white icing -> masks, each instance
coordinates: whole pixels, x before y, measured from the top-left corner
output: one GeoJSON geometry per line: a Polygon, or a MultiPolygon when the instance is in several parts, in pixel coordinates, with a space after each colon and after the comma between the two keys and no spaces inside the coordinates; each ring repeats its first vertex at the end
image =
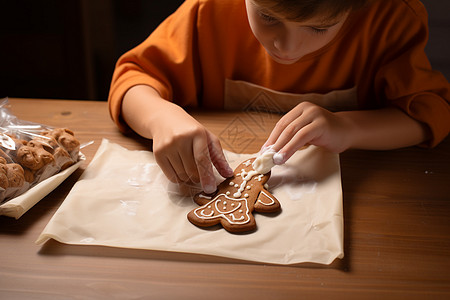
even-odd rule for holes
{"type": "Polygon", "coordinates": [[[273,159],[273,157],[276,152],[276,151],[270,149],[265,152],[255,159],[252,165],[255,170],[260,174],[265,174],[269,172],[275,165],[273,159]]]}
{"type": "Polygon", "coordinates": [[[244,164],[244,165],[248,167],[251,163],[251,162],[252,161],[248,160],[242,164],[244,164]]]}
{"type": "MultiPolygon", "coordinates": [[[[215,205],[215,209],[221,214],[228,213],[230,213],[234,211],[240,207],[240,205],[236,208],[232,209],[228,211],[227,212],[227,207],[225,206],[223,206],[223,210],[221,210],[219,206],[222,201],[219,199],[213,204],[215,205]]],[[[224,195],[225,197],[227,196],[225,195],[224,195]]]]}
{"type": "Polygon", "coordinates": [[[204,198],[210,200],[213,198],[211,197],[203,194],[199,194],[198,197],[200,198],[204,198]]]}
{"type": "Polygon", "coordinates": [[[232,195],[237,198],[242,196],[242,192],[245,188],[247,184],[247,180],[248,181],[255,175],[260,173],[256,172],[258,171],[252,170],[247,173],[246,173],[244,169],[241,174],[243,179],[243,181],[237,192],[232,195]]]}
{"type": "Polygon", "coordinates": [[[230,224],[247,224],[250,220],[250,216],[249,212],[248,203],[246,199],[235,199],[228,197],[224,194],[219,194],[212,200],[205,205],[194,210],[194,214],[201,219],[206,219],[223,218],[227,219],[230,224]],[[223,210],[218,206],[224,203],[219,197],[224,197],[229,200],[234,202],[231,205],[232,209],[227,211],[225,206],[223,210]],[[218,214],[214,214],[214,210],[209,213],[206,213],[204,207],[212,208],[211,207],[213,204],[218,214]],[[240,214],[244,214],[241,217],[237,218],[233,214],[238,211],[240,214]],[[245,213],[243,212],[245,208],[245,213]]]}
{"type": "MultiPolygon", "coordinates": [[[[255,170],[246,171],[242,169],[240,174],[235,174],[242,177],[242,182],[240,185],[232,181],[229,182],[229,185],[239,189],[233,194],[234,199],[228,196],[232,193],[230,191],[217,195],[209,202],[205,205],[194,210],[194,214],[201,219],[206,219],[225,218],[231,224],[244,224],[250,222],[250,216],[247,199],[249,196],[248,192],[244,194],[244,198],[240,198],[245,189],[250,190],[253,186],[250,184],[246,184],[255,176],[256,180],[261,181],[264,176],[268,171],[264,173],[255,169],[255,170]],[[238,212],[241,216],[237,218],[234,214],[238,212]],[[207,213],[205,207],[212,211],[207,213]],[[222,197],[231,201],[222,200],[221,197],[222,197]],[[212,209],[212,205],[214,205],[214,209],[212,209]],[[228,202],[231,205],[227,206],[228,202]]],[[[262,205],[272,205],[276,201],[262,191],[267,198],[272,202],[268,204],[258,200],[262,205]]],[[[211,199],[212,198],[202,194],[198,195],[203,198],[211,199]]],[[[248,166],[252,163],[250,159],[243,164],[248,166]]]]}
{"type": "Polygon", "coordinates": [[[212,211],[208,214],[205,213],[205,210],[201,210],[200,214],[205,217],[210,217],[214,215],[214,211],[212,211]]]}
{"type": "Polygon", "coordinates": [[[235,214],[230,214],[231,217],[233,221],[240,221],[244,219],[246,218],[242,215],[241,217],[237,218],[233,215],[235,214]]]}
{"type": "Polygon", "coordinates": [[[262,205],[269,206],[274,204],[275,202],[275,200],[266,193],[263,191],[260,192],[265,195],[267,198],[271,200],[271,202],[269,203],[265,203],[259,199],[256,201],[258,202],[262,204],[262,205]]]}

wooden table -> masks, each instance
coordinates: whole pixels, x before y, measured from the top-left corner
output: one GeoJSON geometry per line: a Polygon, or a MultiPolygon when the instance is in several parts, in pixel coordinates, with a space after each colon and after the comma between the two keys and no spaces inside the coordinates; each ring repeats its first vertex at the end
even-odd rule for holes
{"type": "MultiPolygon", "coordinates": [[[[450,138],[433,150],[426,150],[417,147],[385,152],[352,150],[341,155],[345,226],[345,259],[337,261],[330,266],[308,265],[284,266],[266,265],[198,255],[88,246],[71,246],[52,241],[37,247],[35,241],[96,152],[103,137],[130,149],[148,149],[150,143],[134,136],[125,136],[119,133],[109,116],[106,102],[45,100],[31,99],[10,99],[12,112],[21,119],[60,127],[64,126],[73,129],[82,143],[93,140],[94,144],[83,149],[87,157],[86,163],[60,186],[18,220],[0,216],[0,299],[209,299],[306,299],[312,298],[379,299],[450,299],[450,138]]],[[[279,117],[266,114],[246,113],[194,112],[194,116],[222,139],[223,147],[234,151],[257,152],[279,117]]]]}

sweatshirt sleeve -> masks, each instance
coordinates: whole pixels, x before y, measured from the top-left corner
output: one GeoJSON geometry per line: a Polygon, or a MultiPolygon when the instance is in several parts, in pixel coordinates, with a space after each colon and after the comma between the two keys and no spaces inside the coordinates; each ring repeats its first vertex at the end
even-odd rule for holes
{"type": "Polygon", "coordinates": [[[407,4],[404,11],[399,11],[391,19],[393,23],[386,25],[390,28],[387,46],[387,53],[383,60],[383,63],[376,76],[375,81],[376,90],[383,92],[389,105],[398,107],[414,119],[427,125],[431,134],[431,139],[422,146],[434,147],[447,136],[450,130],[450,85],[444,76],[439,72],[433,70],[424,50],[428,39],[427,12],[419,1],[403,1],[407,4]]]}
{"type": "Polygon", "coordinates": [[[121,56],[116,64],[111,84],[108,100],[111,117],[122,132],[129,130],[121,115],[122,100],[126,92],[132,87],[138,85],[147,85],[156,89],[164,99],[174,102],[182,106],[197,106],[197,94],[201,80],[198,66],[198,52],[196,48],[196,39],[198,8],[198,0],[187,0],[170,16],[141,44],[121,56]]]}

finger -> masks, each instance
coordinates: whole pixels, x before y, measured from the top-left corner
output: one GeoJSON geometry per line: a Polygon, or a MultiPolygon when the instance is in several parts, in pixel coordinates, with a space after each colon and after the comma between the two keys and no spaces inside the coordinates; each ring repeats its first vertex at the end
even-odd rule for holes
{"type": "Polygon", "coordinates": [[[261,148],[260,152],[262,153],[266,151],[267,149],[272,148],[273,150],[273,146],[283,131],[285,127],[284,128],[284,124],[280,124],[280,122],[279,121],[271,132],[268,138],[261,148]]]}
{"type": "MultiPolygon", "coordinates": [[[[301,117],[297,119],[288,125],[281,133],[276,141],[273,145],[272,147],[274,151],[280,152],[280,150],[284,148],[287,144],[291,142],[292,139],[302,131],[304,131],[305,127],[312,123],[312,121],[309,117],[305,116],[303,118],[301,117]]],[[[303,143],[302,145],[298,145],[298,149],[299,148],[305,145],[303,143]]],[[[284,153],[286,152],[281,152],[284,153]]]]}
{"type": "Polygon", "coordinates": [[[183,151],[181,152],[180,153],[180,157],[183,164],[184,171],[186,174],[186,182],[190,181],[191,182],[195,183],[199,183],[200,179],[196,162],[194,156],[193,146],[188,146],[190,147],[185,147],[183,151]]]}
{"type": "Polygon", "coordinates": [[[158,165],[161,169],[166,177],[167,177],[169,181],[176,183],[181,182],[181,180],[178,176],[167,157],[162,157],[162,158],[156,155],[155,154],[155,159],[158,165]]]}
{"type": "Polygon", "coordinates": [[[172,147],[172,150],[168,150],[167,148],[154,149],[154,153],[156,161],[166,176],[170,181],[179,183],[189,181],[189,177],[184,166],[182,155],[185,156],[186,149],[192,149],[192,145],[187,147],[183,148],[181,154],[179,148],[172,147]]]}
{"type": "Polygon", "coordinates": [[[225,178],[233,176],[233,171],[229,165],[226,159],[220,142],[217,137],[216,137],[211,133],[208,130],[207,134],[208,140],[208,145],[210,157],[213,164],[221,176],[225,177],[225,178]]]}
{"type": "MultiPolygon", "coordinates": [[[[186,149],[192,149],[191,147],[185,147],[187,148],[182,150],[182,153],[178,152],[177,155],[170,158],[170,162],[180,181],[181,182],[189,182],[193,173],[194,174],[189,167],[190,163],[188,162],[193,161],[193,157],[186,154],[186,151],[191,152],[193,152],[186,149]]],[[[194,165],[194,170],[196,170],[195,166],[194,165]]]]}
{"type": "Polygon", "coordinates": [[[209,153],[209,151],[206,134],[203,138],[198,138],[194,140],[193,149],[197,168],[200,179],[201,185],[205,193],[210,194],[216,191],[216,184],[215,177],[213,172],[211,159],[209,153]]]}
{"type": "Polygon", "coordinates": [[[315,138],[315,134],[314,125],[311,123],[302,128],[301,130],[297,131],[295,135],[274,155],[273,159],[275,164],[283,164],[296,152],[301,149],[305,149],[309,146],[311,141],[315,138]]]}
{"type": "Polygon", "coordinates": [[[285,131],[287,127],[293,123],[294,121],[302,116],[304,112],[304,107],[305,105],[300,104],[297,106],[282,117],[277,123],[269,136],[269,137],[262,147],[260,152],[264,152],[265,149],[269,147],[273,147],[273,146],[278,140],[281,134],[285,131]]]}

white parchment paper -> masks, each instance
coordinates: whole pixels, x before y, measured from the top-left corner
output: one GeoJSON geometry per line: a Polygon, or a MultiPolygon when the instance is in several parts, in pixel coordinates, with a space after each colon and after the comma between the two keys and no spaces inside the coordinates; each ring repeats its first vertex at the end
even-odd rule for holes
{"type": "MultiPolygon", "coordinates": [[[[282,212],[274,215],[254,213],[258,229],[248,234],[231,234],[219,226],[208,229],[201,229],[191,224],[185,215],[197,206],[189,195],[194,190],[182,191],[167,180],[156,163],[152,153],[148,151],[131,151],[104,139],[94,158],[39,237],[36,243],[41,244],[50,239],[69,244],[101,245],[105,246],[205,254],[259,262],[282,264],[293,264],[306,262],[329,264],[337,258],[343,258],[343,215],[339,156],[313,146],[297,152],[284,166],[274,166],[268,188],[281,204],[282,212]]],[[[256,155],[226,152],[227,159],[233,168],[243,161],[256,155]]]]}

